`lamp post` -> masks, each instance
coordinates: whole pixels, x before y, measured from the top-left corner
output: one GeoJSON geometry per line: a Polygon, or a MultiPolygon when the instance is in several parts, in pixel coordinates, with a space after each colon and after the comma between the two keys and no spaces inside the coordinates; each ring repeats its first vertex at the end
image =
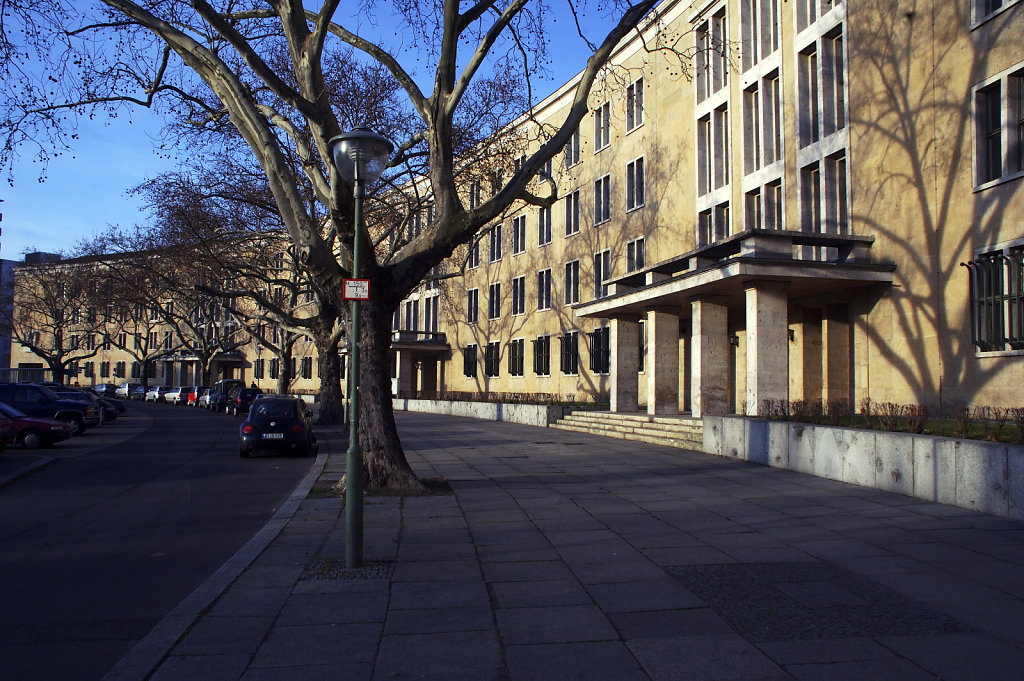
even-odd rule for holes
{"type": "MultiPolygon", "coordinates": [[[[389,140],[365,127],[359,127],[329,140],[335,164],[342,178],[353,185],[354,213],[354,231],[352,276],[356,279],[360,278],[363,246],[363,227],[362,204],[364,196],[364,184],[372,183],[380,176],[388,157],[394,148],[389,140]]],[[[362,475],[363,463],[358,434],[359,416],[359,397],[358,386],[360,374],[359,350],[360,328],[360,299],[354,296],[351,302],[351,348],[347,385],[349,396],[349,446],[346,457],[346,519],[346,568],[357,568],[363,566],[363,484],[362,475]]]]}

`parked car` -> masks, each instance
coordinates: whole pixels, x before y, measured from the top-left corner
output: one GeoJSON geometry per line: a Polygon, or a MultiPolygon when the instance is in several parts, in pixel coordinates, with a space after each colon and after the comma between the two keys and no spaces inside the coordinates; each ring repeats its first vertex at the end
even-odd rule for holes
{"type": "Polygon", "coordinates": [[[132,388],[129,394],[129,400],[139,400],[144,401],[145,397],[148,392],[148,388],[144,385],[140,384],[132,388]]]}
{"type": "Polygon", "coordinates": [[[225,411],[232,415],[243,415],[247,413],[256,397],[264,393],[259,387],[247,388],[241,388],[233,389],[226,401],[225,411]]]}
{"type": "Polygon", "coordinates": [[[0,385],[0,401],[16,408],[30,416],[48,418],[66,422],[72,425],[73,435],[80,435],[100,423],[100,409],[94,404],[87,401],[64,399],[57,396],[52,390],[45,386],[33,384],[8,383],[0,385]]]}
{"type": "Polygon", "coordinates": [[[137,388],[142,386],[141,384],[126,382],[118,386],[115,392],[115,396],[124,399],[130,399],[133,391],[137,388]]]}
{"type": "Polygon", "coordinates": [[[220,394],[214,388],[206,388],[197,400],[197,407],[208,409],[214,408],[211,406],[215,404],[220,394]]]}
{"type": "Polygon", "coordinates": [[[318,451],[318,444],[312,428],[311,413],[302,399],[288,396],[266,396],[253,403],[247,418],[240,426],[240,456],[244,458],[261,451],[272,450],[302,456],[314,454],[318,451]]]}
{"type": "Polygon", "coordinates": [[[170,386],[154,386],[149,389],[145,396],[145,402],[165,402],[165,395],[171,390],[170,386]]]}
{"type": "Polygon", "coordinates": [[[10,430],[4,433],[4,440],[28,449],[47,447],[57,442],[71,438],[73,429],[69,423],[52,419],[31,417],[19,410],[7,404],[0,403],[0,413],[10,424],[10,430]]]}
{"type": "Polygon", "coordinates": [[[109,423],[115,421],[120,412],[117,410],[116,401],[108,398],[100,398],[94,393],[87,389],[73,388],[64,387],[64,388],[53,389],[53,392],[63,399],[78,400],[94,404],[99,409],[100,417],[100,424],[109,423]]]}
{"type": "Polygon", "coordinates": [[[92,387],[92,389],[98,396],[111,398],[116,397],[117,385],[107,383],[105,384],[99,384],[92,387]]]}
{"type": "Polygon", "coordinates": [[[189,393],[185,402],[189,406],[198,406],[198,401],[203,392],[209,388],[202,386],[194,386],[189,393]]]}
{"type": "Polygon", "coordinates": [[[164,401],[171,404],[180,405],[186,404],[189,394],[194,391],[195,386],[175,386],[168,391],[164,396],[164,401]]]}

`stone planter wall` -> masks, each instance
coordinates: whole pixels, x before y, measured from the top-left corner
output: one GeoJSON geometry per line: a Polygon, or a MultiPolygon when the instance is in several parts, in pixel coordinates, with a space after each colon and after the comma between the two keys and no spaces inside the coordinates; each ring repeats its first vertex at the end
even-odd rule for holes
{"type": "Polygon", "coordinates": [[[393,402],[394,410],[443,414],[498,421],[504,421],[528,425],[546,427],[563,417],[565,413],[572,411],[573,407],[550,405],[539,405],[458,401],[395,398],[393,402]]]}
{"type": "Polygon", "coordinates": [[[1001,516],[1024,519],[1024,447],[988,442],[753,419],[737,416],[706,416],[704,420],[704,452],[739,459],[888,491],[1001,516]]]}

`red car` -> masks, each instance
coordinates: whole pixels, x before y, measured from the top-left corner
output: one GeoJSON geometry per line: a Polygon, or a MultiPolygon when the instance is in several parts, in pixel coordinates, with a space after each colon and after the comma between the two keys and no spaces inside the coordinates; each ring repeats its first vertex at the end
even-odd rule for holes
{"type": "Polygon", "coordinates": [[[16,444],[29,449],[33,449],[48,446],[71,437],[73,433],[73,425],[66,422],[42,418],[30,417],[19,410],[4,403],[0,403],[0,414],[6,422],[3,428],[3,438],[5,442],[16,444]]]}

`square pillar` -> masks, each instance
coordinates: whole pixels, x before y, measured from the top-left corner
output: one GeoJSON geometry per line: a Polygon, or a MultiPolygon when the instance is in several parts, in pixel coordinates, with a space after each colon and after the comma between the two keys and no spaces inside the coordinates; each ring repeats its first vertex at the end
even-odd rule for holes
{"type": "Polygon", "coordinates": [[[677,312],[660,309],[652,309],[647,312],[646,326],[647,340],[647,360],[645,368],[648,384],[648,398],[647,411],[649,415],[662,414],[677,414],[679,401],[679,316],[677,312]]]}
{"type": "Polygon", "coordinates": [[[691,299],[692,314],[691,391],[691,414],[695,417],[729,413],[730,361],[730,350],[728,332],[728,308],[724,297],[702,296],[691,299]]]}
{"type": "Polygon", "coordinates": [[[611,362],[610,408],[612,412],[632,412],[638,410],[638,382],[640,342],[640,325],[638,319],[624,318],[612,318],[609,323],[611,362]]]}
{"type": "Polygon", "coordinates": [[[775,282],[750,282],[746,287],[747,365],[746,390],[746,414],[756,416],[764,400],[788,400],[789,376],[788,303],[787,284],[775,282]]]}

